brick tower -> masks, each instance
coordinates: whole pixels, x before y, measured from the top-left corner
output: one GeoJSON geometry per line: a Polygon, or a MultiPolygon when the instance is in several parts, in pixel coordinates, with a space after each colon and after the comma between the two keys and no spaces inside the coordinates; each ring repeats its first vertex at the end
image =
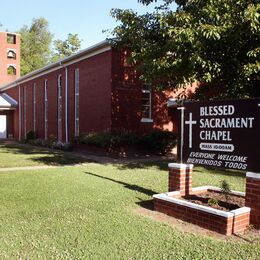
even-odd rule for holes
{"type": "Polygon", "coordinates": [[[20,77],[20,35],[18,34],[6,32],[0,32],[0,86],[2,85],[13,81],[20,77]]]}

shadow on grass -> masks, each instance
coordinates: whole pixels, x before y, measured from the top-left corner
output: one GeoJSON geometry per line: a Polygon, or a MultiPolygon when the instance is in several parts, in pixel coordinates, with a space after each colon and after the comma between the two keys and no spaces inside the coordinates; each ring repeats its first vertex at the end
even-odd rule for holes
{"type": "Polygon", "coordinates": [[[4,151],[4,153],[14,154],[29,155],[34,155],[34,157],[30,157],[27,159],[36,162],[40,164],[51,165],[51,166],[56,165],[60,165],[79,164],[83,163],[92,162],[91,160],[86,159],[82,157],[76,156],[68,152],[50,150],[39,147],[39,148],[27,145],[11,144],[0,144],[0,148],[4,151]]]}
{"type": "MultiPolygon", "coordinates": [[[[5,153],[14,154],[35,155],[39,155],[28,159],[41,163],[48,165],[58,165],[75,164],[91,162],[98,162],[81,157],[72,153],[44,148],[45,147],[37,147],[25,144],[20,144],[16,143],[6,144],[4,142],[0,143],[0,147],[5,153]]],[[[122,160],[118,159],[115,162],[111,156],[111,161],[103,162],[102,164],[112,164],[116,166],[119,170],[134,169],[147,169],[151,167],[155,167],[159,170],[168,170],[168,166],[167,166],[169,162],[173,162],[173,160],[166,160],[164,159],[160,161],[156,158],[155,160],[151,159],[150,161],[139,159],[140,161],[131,162],[131,159],[129,159],[129,163],[124,157],[122,160]]]]}
{"type": "Polygon", "coordinates": [[[141,207],[149,210],[154,211],[154,206],[152,198],[151,200],[148,200],[144,201],[139,198],[140,201],[135,203],[137,204],[137,205],[141,207]]]}
{"type": "Polygon", "coordinates": [[[4,144],[6,145],[0,144],[0,148],[4,149],[5,151],[5,153],[18,154],[47,154],[50,152],[46,150],[42,150],[41,147],[37,148],[30,146],[15,144],[4,144]]]}
{"type": "Polygon", "coordinates": [[[32,158],[31,160],[36,162],[41,163],[48,165],[61,165],[80,164],[90,162],[92,161],[80,158],[72,157],[65,156],[61,154],[49,154],[49,156],[45,156],[36,158],[32,158]]]}
{"type": "Polygon", "coordinates": [[[159,170],[168,171],[168,163],[173,162],[172,160],[165,160],[161,161],[155,160],[155,161],[137,162],[133,162],[116,165],[116,166],[119,170],[136,169],[146,169],[154,167],[158,169],[159,170]]]}
{"type": "Polygon", "coordinates": [[[93,173],[88,172],[84,172],[87,174],[93,176],[110,181],[122,185],[126,188],[130,190],[137,191],[146,195],[151,196],[157,193],[156,191],[149,189],[144,188],[140,186],[131,184],[124,182],[120,181],[110,178],[98,175],[93,173]]]}

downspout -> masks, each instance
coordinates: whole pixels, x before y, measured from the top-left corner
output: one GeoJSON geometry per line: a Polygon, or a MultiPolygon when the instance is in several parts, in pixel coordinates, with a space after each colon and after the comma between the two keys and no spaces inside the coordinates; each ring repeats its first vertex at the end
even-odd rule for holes
{"type": "Polygon", "coordinates": [[[65,133],[66,143],[68,143],[68,69],[69,68],[65,67],[65,133]]]}
{"type": "Polygon", "coordinates": [[[19,141],[21,141],[21,88],[19,84],[19,108],[18,106],[19,110],[19,141]]]}

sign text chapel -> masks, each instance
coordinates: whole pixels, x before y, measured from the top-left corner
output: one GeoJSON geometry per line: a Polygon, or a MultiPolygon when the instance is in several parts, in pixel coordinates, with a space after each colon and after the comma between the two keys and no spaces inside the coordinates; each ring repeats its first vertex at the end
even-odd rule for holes
{"type": "MultiPolygon", "coordinates": [[[[184,119],[182,124],[184,136],[183,141],[179,140],[179,152],[181,148],[183,159],[186,163],[212,166],[231,169],[259,171],[260,169],[260,139],[260,130],[259,126],[260,120],[260,99],[252,99],[250,100],[220,101],[216,102],[202,102],[186,103],[183,112],[184,119]]],[[[179,134],[179,139],[182,137],[179,134]]]]}

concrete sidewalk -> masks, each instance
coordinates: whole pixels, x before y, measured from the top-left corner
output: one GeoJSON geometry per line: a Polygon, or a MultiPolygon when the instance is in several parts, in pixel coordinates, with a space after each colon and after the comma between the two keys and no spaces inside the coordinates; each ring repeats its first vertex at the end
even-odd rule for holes
{"type": "Polygon", "coordinates": [[[51,153],[55,152],[56,153],[62,154],[68,156],[77,157],[86,160],[86,162],[81,163],[77,164],[59,165],[46,165],[32,166],[12,167],[0,168],[0,172],[22,170],[20,171],[27,170],[34,170],[47,169],[65,167],[72,167],[85,166],[89,163],[112,164],[127,164],[138,163],[158,161],[172,160],[174,161],[176,157],[175,155],[170,156],[158,156],[152,155],[142,156],[134,158],[133,157],[129,158],[115,158],[107,156],[103,156],[91,154],[87,154],[76,152],[72,152],[74,151],[69,152],[58,150],[54,150],[49,148],[30,145],[31,144],[24,144],[18,143],[14,141],[7,141],[1,143],[12,144],[22,146],[31,147],[35,149],[41,150],[48,151],[51,153]]]}
{"type": "Polygon", "coordinates": [[[32,170],[49,169],[54,168],[69,167],[82,166],[85,164],[76,164],[72,165],[60,165],[50,166],[46,165],[38,166],[30,166],[16,167],[12,167],[0,168],[0,172],[13,171],[17,171],[32,170]]]}

